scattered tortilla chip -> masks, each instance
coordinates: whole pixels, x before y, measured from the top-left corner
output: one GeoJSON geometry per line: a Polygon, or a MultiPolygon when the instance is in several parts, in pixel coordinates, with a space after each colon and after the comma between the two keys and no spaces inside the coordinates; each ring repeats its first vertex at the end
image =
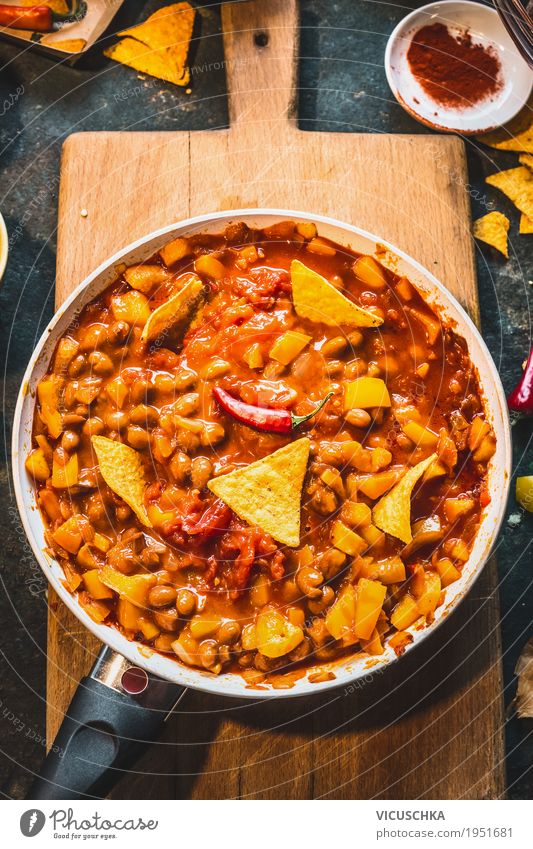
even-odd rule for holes
{"type": "Polygon", "coordinates": [[[525,646],[516,665],[515,672],[518,678],[518,684],[516,696],[516,709],[519,718],[533,718],[533,638],[531,638],[525,646]]]}
{"type": "Polygon", "coordinates": [[[141,336],[141,342],[145,343],[153,340],[164,334],[168,334],[174,327],[190,318],[193,310],[199,301],[205,287],[199,277],[194,276],[184,285],[180,291],[151,313],[143,329],[141,336]]]}
{"type": "Polygon", "coordinates": [[[533,97],[517,116],[507,124],[493,132],[478,136],[477,139],[483,143],[493,148],[500,150],[505,150],[522,152],[527,153],[533,153],[533,97]]]}
{"type": "Polygon", "coordinates": [[[303,437],[275,451],[271,454],[245,467],[212,479],[208,483],[208,488],[221,499],[241,518],[253,525],[257,525],[276,540],[284,545],[295,547],[299,545],[300,533],[301,494],[309,456],[310,442],[308,438],[303,437]]]}
{"type": "Polygon", "coordinates": [[[144,506],[144,493],[146,485],[142,461],[139,453],[129,446],[101,436],[93,436],[91,440],[96,454],[102,476],[107,484],[133,511],[141,523],[148,527],[153,527],[144,506]]]}
{"type": "Polygon", "coordinates": [[[530,153],[524,153],[519,155],[519,163],[533,169],[533,153],[529,154],[530,153]]]}
{"type": "Polygon", "coordinates": [[[298,260],[293,260],[290,269],[293,301],[295,310],[299,316],[315,322],[337,327],[341,325],[368,327],[380,326],[384,322],[380,317],[358,306],[346,297],[321,275],[306,266],[298,260]]]}
{"type": "Polygon", "coordinates": [[[523,213],[522,213],[520,218],[519,231],[520,234],[533,234],[533,220],[523,213]]]}
{"type": "Polygon", "coordinates": [[[183,86],[190,82],[190,73],[186,63],[196,10],[187,2],[180,2],[159,9],[140,25],[122,31],[118,34],[124,37],[122,41],[104,51],[106,56],[146,74],[183,86]]]}
{"type": "Polygon", "coordinates": [[[374,524],[383,531],[394,536],[407,544],[412,541],[411,518],[411,497],[413,489],[417,482],[437,458],[438,454],[434,453],[407,471],[401,479],[375,506],[372,512],[374,524]]]}
{"type": "Polygon", "coordinates": [[[508,241],[507,236],[510,225],[509,219],[504,215],[498,211],[494,211],[487,214],[474,222],[473,230],[473,234],[475,238],[483,241],[496,249],[508,259],[508,241]]]}
{"type": "Polygon", "coordinates": [[[521,212],[533,219],[533,173],[526,166],[521,166],[494,174],[486,178],[486,183],[497,188],[507,196],[521,212]]]}
{"type": "MultiPolygon", "coordinates": [[[[59,41],[57,39],[52,42],[47,42],[53,47],[62,51],[74,54],[81,53],[85,48],[87,43],[85,39],[71,39],[59,41]]],[[[45,39],[43,39],[41,43],[45,43],[45,39]]]]}

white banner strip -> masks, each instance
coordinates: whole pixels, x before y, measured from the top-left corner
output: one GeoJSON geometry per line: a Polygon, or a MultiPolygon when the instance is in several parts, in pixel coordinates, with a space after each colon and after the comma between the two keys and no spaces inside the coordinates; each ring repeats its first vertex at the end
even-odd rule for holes
{"type": "Polygon", "coordinates": [[[75,802],[32,802],[5,801],[2,807],[2,845],[8,848],[57,846],[69,841],[80,844],[101,845],[103,841],[131,849],[164,846],[211,846],[217,849],[285,849],[291,846],[329,846],[340,841],[341,847],[394,847],[398,849],[436,849],[470,847],[531,847],[531,803],[527,801],[447,801],[443,802],[391,801],[247,801],[241,804],[236,801],[106,801],[75,802]]]}

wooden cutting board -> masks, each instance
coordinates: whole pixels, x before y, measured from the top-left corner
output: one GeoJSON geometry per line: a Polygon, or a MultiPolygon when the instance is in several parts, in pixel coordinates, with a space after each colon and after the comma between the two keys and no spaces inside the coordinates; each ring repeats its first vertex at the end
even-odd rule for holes
{"type": "MultiPolygon", "coordinates": [[[[313,211],[354,223],[398,245],[438,275],[477,320],[478,307],[463,143],[456,137],[315,133],[298,131],[294,116],[298,24],[296,0],[256,1],[222,8],[231,120],[230,130],[186,133],[97,133],[72,135],[66,142],[62,154],[57,267],[57,305],[98,264],[127,243],[159,227],[190,215],[241,207],[281,207],[313,211]]],[[[311,699],[267,703],[246,703],[189,692],[168,724],[163,741],[151,749],[137,773],[124,777],[114,794],[122,798],[238,797],[275,798],[496,798],[504,793],[502,692],[495,563],[491,562],[462,607],[419,649],[372,682],[311,699]]],[[[48,652],[47,729],[51,743],[78,680],[90,667],[99,646],[50,591],[48,652]]]]}

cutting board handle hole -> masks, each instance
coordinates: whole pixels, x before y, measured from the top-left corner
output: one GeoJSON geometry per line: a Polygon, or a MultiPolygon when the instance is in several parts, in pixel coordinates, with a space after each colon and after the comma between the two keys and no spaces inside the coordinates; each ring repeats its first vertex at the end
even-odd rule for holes
{"type": "Polygon", "coordinates": [[[268,32],[262,30],[254,33],[254,44],[259,48],[263,48],[267,46],[269,42],[269,37],[268,32]]]}

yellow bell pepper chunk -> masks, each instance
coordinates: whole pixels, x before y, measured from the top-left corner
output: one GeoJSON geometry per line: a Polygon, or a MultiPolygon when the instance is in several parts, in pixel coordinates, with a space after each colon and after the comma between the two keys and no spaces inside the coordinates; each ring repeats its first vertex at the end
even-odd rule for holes
{"type": "Polygon", "coordinates": [[[311,340],[311,337],[300,332],[291,330],[285,333],[275,341],[270,350],[269,357],[283,365],[287,365],[301,353],[311,340]]]}
{"type": "Polygon", "coordinates": [[[433,447],[437,445],[439,438],[439,436],[428,428],[421,425],[415,421],[410,421],[402,425],[402,429],[406,436],[414,442],[416,446],[433,447]]]}
{"type": "Polygon", "coordinates": [[[380,549],[384,547],[386,540],[385,534],[374,525],[370,525],[359,529],[360,534],[367,543],[369,549],[369,553],[375,554],[380,549]]]}
{"type": "Polygon", "coordinates": [[[412,591],[415,596],[418,610],[421,615],[433,614],[438,604],[441,592],[441,582],[439,574],[433,571],[428,571],[422,570],[423,574],[423,580],[421,589],[418,585],[412,585],[412,591]]]}
{"type": "Polygon", "coordinates": [[[384,654],[384,649],[379,632],[376,628],[374,630],[369,640],[361,639],[361,646],[368,654],[378,656],[384,654]]]}
{"type": "Polygon", "coordinates": [[[259,343],[253,343],[244,353],[242,358],[249,368],[254,369],[262,368],[264,364],[263,356],[261,347],[259,343]]]}
{"type": "Polygon", "coordinates": [[[526,476],[517,477],[516,484],[516,498],[518,502],[523,508],[529,512],[533,512],[533,475],[526,476]]]}
{"type": "Polygon", "coordinates": [[[83,542],[83,536],[81,523],[86,522],[83,516],[75,515],[68,519],[53,532],[52,536],[55,542],[62,548],[72,554],[77,554],[83,542]]]}
{"type": "Polygon", "coordinates": [[[156,584],[156,578],[153,574],[125,575],[115,570],[110,566],[106,564],[99,572],[99,577],[102,582],[120,595],[128,600],[137,607],[146,607],[149,590],[156,584]]]}
{"type": "Polygon", "coordinates": [[[59,342],[55,353],[53,370],[55,374],[65,374],[69,364],[76,354],[79,348],[79,342],[68,336],[64,336],[59,342]]]}
{"type": "Polygon", "coordinates": [[[476,416],[471,423],[468,440],[468,446],[471,451],[475,451],[481,444],[484,438],[490,431],[490,426],[481,416],[476,416]]]}
{"type": "Polygon", "coordinates": [[[356,556],[366,550],[367,546],[365,540],[354,531],[346,526],[341,520],[336,520],[333,525],[332,530],[332,543],[334,547],[351,556],[356,556]]]}
{"type": "Polygon", "coordinates": [[[393,468],[374,474],[363,480],[359,483],[358,488],[362,493],[373,500],[375,500],[384,494],[396,483],[400,480],[405,470],[402,466],[399,468],[393,468]]]}
{"type": "Polygon", "coordinates": [[[160,630],[155,624],[155,623],[148,619],[143,617],[139,617],[138,621],[138,625],[144,637],[148,640],[152,640],[160,634],[160,630]]]}
{"type": "Polygon", "coordinates": [[[355,610],[355,622],[354,627],[356,638],[369,640],[375,628],[386,596],[386,587],[378,581],[370,580],[366,578],[360,578],[357,587],[355,610]]]}
{"type": "Polygon", "coordinates": [[[97,570],[100,565],[97,560],[88,544],[83,544],[79,550],[76,558],[78,565],[87,570],[97,570]]]}
{"type": "Polygon", "coordinates": [[[105,390],[109,398],[118,409],[121,409],[125,401],[129,391],[127,386],[120,376],[118,376],[106,384],[105,390]]]}
{"type": "Polygon", "coordinates": [[[65,465],[60,465],[54,458],[52,472],[52,486],[59,489],[67,489],[76,486],[78,479],[78,454],[73,454],[69,459],[65,465]]]}
{"type": "Polygon", "coordinates": [[[429,467],[424,474],[422,479],[425,483],[434,478],[445,476],[447,473],[446,467],[438,460],[435,460],[429,467]]]}
{"type": "Polygon", "coordinates": [[[198,614],[191,619],[189,625],[191,635],[198,640],[202,640],[216,632],[221,625],[222,619],[218,614],[198,614]]]}
{"type": "Polygon", "coordinates": [[[259,614],[256,621],[255,632],[257,643],[257,647],[260,653],[267,657],[272,658],[280,657],[290,652],[300,644],[304,637],[303,630],[292,623],[276,609],[266,609],[259,614]]]}
{"type": "Polygon", "coordinates": [[[26,459],[25,464],[26,469],[33,478],[38,481],[46,481],[50,475],[50,469],[42,448],[37,448],[30,453],[26,459]]]}
{"type": "Polygon", "coordinates": [[[100,552],[106,553],[112,546],[112,541],[107,537],[97,532],[96,532],[93,540],[93,544],[100,552]]]}
{"type": "Polygon", "coordinates": [[[204,254],[199,256],[195,261],[194,266],[197,273],[206,275],[215,279],[222,279],[226,274],[226,270],[223,264],[213,256],[208,254],[204,254]]]}
{"type": "Polygon", "coordinates": [[[350,381],[345,384],[344,395],[344,411],[346,412],[352,409],[359,408],[366,409],[366,408],[389,407],[391,406],[390,396],[385,382],[380,378],[363,376],[350,381]]]}
{"type": "Polygon", "coordinates": [[[435,566],[440,576],[442,588],[445,588],[457,580],[461,577],[461,573],[449,558],[442,558],[436,561],[435,566]]]}
{"type": "Polygon", "coordinates": [[[431,316],[425,313],[411,307],[409,308],[409,312],[425,329],[427,340],[430,345],[434,345],[441,331],[441,325],[439,319],[435,316],[431,316]]]}
{"type": "Polygon", "coordinates": [[[151,313],[148,300],[142,292],[134,290],[116,295],[111,299],[111,308],[115,319],[124,321],[131,325],[144,325],[150,316],[151,313]]]}
{"type": "Polygon", "coordinates": [[[371,524],[371,509],[367,504],[360,502],[346,501],[342,508],[341,514],[343,522],[354,528],[366,527],[371,524]]]}
{"type": "Polygon", "coordinates": [[[151,292],[152,288],[165,282],[169,279],[169,273],[158,265],[142,265],[131,266],[125,270],[124,277],[127,283],[134,289],[138,290],[147,295],[151,292]]]}
{"type": "Polygon", "coordinates": [[[357,257],[352,267],[355,274],[360,280],[374,290],[384,290],[387,286],[387,281],[384,273],[378,262],[372,257],[368,255],[357,257]]]}
{"type": "Polygon", "coordinates": [[[160,256],[167,267],[172,265],[189,254],[190,250],[188,240],[182,237],[178,237],[164,246],[159,252],[160,256]]]}
{"type": "Polygon", "coordinates": [[[140,613],[139,608],[126,598],[121,597],[118,602],[116,612],[118,622],[125,630],[135,631],[139,630],[139,625],[140,613]]]}
{"type": "Polygon", "coordinates": [[[156,503],[151,503],[146,507],[148,516],[154,528],[160,528],[168,522],[172,520],[177,516],[176,511],[163,511],[156,503]]]}
{"type": "Polygon", "coordinates": [[[471,498],[447,498],[444,502],[444,513],[449,522],[454,522],[462,516],[472,511],[476,505],[476,501],[471,498]]]}
{"type": "Polygon", "coordinates": [[[412,596],[405,594],[395,607],[391,616],[391,624],[399,631],[405,630],[419,618],[420,614],[416,601],[412,596]]]}
{"type": "Polygon", "coordinates": [[[378,561],[372,561],[363,565],[361,569],[361,576],[369,579],[376,580],[385,585],[404,582],[406,578],[406,572],[405,565],[399,556],[395,555],[378,561]]]}
{"type": "Polygon", "coordinates": [[[96,600],[87,596],[84,598],[82,594],[79,599],[80,605],[85,611],[96,623],[101,624],[109,615],[111,611],[105,600],[96,600]]]}
{"type": "Polygon", "coordinates": [[[63,430],[61,416],[58,409],[59,403],[59,391],[63,381],[59,378],[52,375],[44,380],[39,384],[37,389],[38,399],[40,406],[40,417],[47,429],[50,436],[54,439],[58,438],[61,434],[63,430]]]}
{"type": "Polygon", "coordinates": [[[354,637],[356,599],[356,592],[354,587],[350,583],[341,590],[337,599],[333,605],[328,609],[325,620],[326,628],[335,640],[350,639],[354,637]]]}
{"type": "Polygon", "coordinates": [[[94,599],[108,599],[113,598],[113,594],[110,588],[103,584],[99,578],[97,569],[92,569],[92,570],[85,572],[83,576],[83,582],[87,591],[94,599]]]}

